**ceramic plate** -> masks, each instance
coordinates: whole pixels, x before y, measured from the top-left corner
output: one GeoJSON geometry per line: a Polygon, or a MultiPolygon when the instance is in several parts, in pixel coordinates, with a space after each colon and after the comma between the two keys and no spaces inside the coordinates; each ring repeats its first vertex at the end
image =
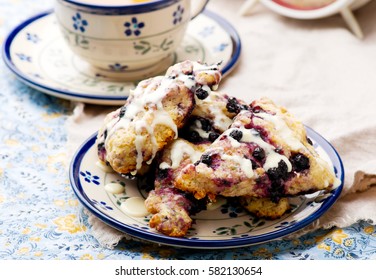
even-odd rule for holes
{"type": "MultiPolygon", "coordinates": [[[[130,89],[134,88],[138,81],[121,82],[108,78],[108,73],[101,71],[95,71],[70,51],[61,34],[55,16],[51,11],[34,16],[22,23],[12,31],[5,41],[3,49],[3,57],[7,66],[24,82],[30,86],[51,95],[66,99],[104,105],[122,105],[126,99],[130,89]]],[[[175,53],[172,58],[171,64],[184,60],[198,60],[208,63],[217,63],[222,61],[221,68],[223,75],[227,74],[235,65],[239,58],[241,47],[240,39],[234,28],[226,20],[211,12],[206,10],[190,23],[185,37],[182,44],[175,53]]]]}
{"type": "MultiPolygon", "coordinates": [[[[96,135],[93,135],[79,148],[72,160],[70,168],[70,179],[72,187],[81,203],[98,218],[109,225],[123,232],[138,238],[158,243],[181,247],[206,249],[213,248],[232,248],[257,244],[277,239],[297,231],[310,224],[326,212],[339,196],[343,187],[343,183],[327,194],[318,192],[313,194],[296,197],[291,200],[292,210],[279,219],[271,221],[256,218],[246,212],[241,208],[228,201],[223,201],[216,209],[202,211],[194,217],[195,222],[185,238],[169,237],[161,234],[148,226],[150,215],[137,218],[123,212],[120,207],[121,203],[131,198],[145,198],[147,195],[145,183],[135,180],[127,180],[113,173],[106,173],[96,164],[98,160],[96,151],[95,142],[96,135]],[[104,186],[112,182],[121,183],[125,188],[125,192],[118,195],[111,194],[104,190],[104,186]]],[[[337,177],[342,183],[344,178],[344,170],[340,157],[332,146],[322,137],[311,129],[307,128],[308,135],[313,142],[315,148],[333,167],[337,177]]]]}

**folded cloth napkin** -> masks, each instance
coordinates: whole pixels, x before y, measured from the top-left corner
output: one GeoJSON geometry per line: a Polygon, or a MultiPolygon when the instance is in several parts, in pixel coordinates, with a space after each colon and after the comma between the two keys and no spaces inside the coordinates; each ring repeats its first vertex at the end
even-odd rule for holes
{"type": "MultiPolygon", "coordinates": [[[[376,87],[376,69],[371,61],[376,61],[376,26],[373,21],[376,10],[376,1],[372,1],[366,6],[355,12],[365,34],[365,39],[361,41],[351,34],[339,16],[313,21],[301,21],[284,18],[271,12],[260,5],[256,9],[252,15],[245,17],[236,16],[244,1],[236,0],[230,2],[223,0],[210,0],[208,7],[230,21],[238,31],[242,40],[242,54],[236,68],[222,82],[218,90],[249,101],[266,96],[289,109],[296,117],[315,130],[332,143],[342,158],[345,169],[345,186],[340,198],[325,214],[311,225],[299,232],[301,234],[320,228],[329,228],[333,226],[346,227],[360,220],[365,220],[371,223],[376,223],[376,188],[370,188],[376,185],[376,101],[375,97],[376,87]]],[[[67,122],[68,140],[68,149],[72,154],[85,139],[99,129],[106,114],[116,108],[77,103],[73,114],[67,122]]],[[[104,247],[113,248],[121,239],[130,237],[109,227],[93,216],[89,215],[89,222],[92,226],[93,234],[104,247]]]]}

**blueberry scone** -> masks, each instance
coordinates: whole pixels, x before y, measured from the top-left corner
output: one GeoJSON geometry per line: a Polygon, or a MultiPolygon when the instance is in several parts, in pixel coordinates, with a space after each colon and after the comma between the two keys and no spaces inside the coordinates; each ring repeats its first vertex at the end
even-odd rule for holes
{"type": "Polygon", "coordinates": [[[194,144],[179,138],[166,146],[158,160],[156,170],[155,188],[149,193],[145,203],[147,210],[153,214],[149,223],[150,227],[154,228],[160,232],[169,236],[180,237],[186,235],[187,231],[191,226],[192,220],[191,216],[206,208],[206,204],[205,200],[196,200],[192,194],[183,192],[173,187],[173,183],[176,176],[183,167],[188,164],[197,161],[209,143],[194,144]]]}
{"type": "Polygon", "coordinates": [[[291,196],[313,192],[329,188],[335,184],[335,176],[331,167],[317,153],[307,138],[306,131],[302,123],[298,120],[284,108],[276,106],[270,99],[262,98],[251,103],[249,109],[243,110],[235,117],[232,125],[215,141],[206,150],[198,161],[183,168],[175,180],[175,187],[183,191],[193,193],[197,199],[218,195],[233,197],[247,196],[262,198],[266,197],[276,202],[281,197],[291,196]]]}
{"type": "Polygon", "coordinates": [[[185,61],[169,67],[165,76],[160,76],[141,81],[131,93],[124,106],[111,113],[106,117],[103,125],[98,134],[97,143],[99,160],[111,166],[117,173],[135,175],[154,159],[156,153],[178,136],[178,129],[184,125],[194,108],[196,92],[200,90],[210,91],[216,88],[221,79],[221,75],[217,65],[208,65],[189,61],[185,61]]]}

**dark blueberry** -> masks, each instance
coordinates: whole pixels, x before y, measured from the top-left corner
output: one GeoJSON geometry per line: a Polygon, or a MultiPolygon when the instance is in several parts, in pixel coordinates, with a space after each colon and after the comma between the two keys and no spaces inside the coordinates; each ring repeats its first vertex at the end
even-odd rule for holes
{"type": "Polygon", "coordinates": [[[262,161],[265,157],[265,153],[264,149],[260,147],[256,147],[253,152],[252,154],[255,159],[259,161],[262,161]]]}
{"type": "Polygon", "coordinates": [[[188,140],[187,138],[188,141],[193,143],[197,143],[201,141],[202,141],[202,139],[198,132],[196,131],[189,131],[188,138],[187,136],[188,140]]]}
{"type": "Polygon", "coordinates": [[[313,146],[313,144],[312,140],[308,137],[306,138],[308,143],[313,146]]]}
{"type": "Polygon", "coordinates": [[[300,153],[296,154],[297,155],[292,156],[291,161],[293,165],[295,171],[300,172],[305,170],[309,168],[310,166],[309,159],[304,155],[300,153]]]}
{"type": "Polygon", "coordinates": [[[119,118],[121,118],[125,115],[127,108],[128,107],[125,106],[121,107],[119,115],[119,118]]]}
{"type": "Polygon", "coordinates": [[[249,110],[249,106],[247,105],[240,105],[239,109],[240,107],[240,110],[249,110]]]}
{"type": "Polygon", "coordinates": [[[232,185],[230,181],[226,179],[220,179],[219,181],[219,185],[225,187],[230,187],[232,185]]]}
{"type": "Polygon", "coordinates": [[[253,160],[251,160],[252,165],[252,169],[254,169],[254,170],[258,168],[260,166],[253,160]]]}
{"type": "Polygon", "coordinates": [[[103,134],[104,139],[106,139],[108,134],[108,133],[107,129],[106,129],[103,134]]]}
{"type": "Polygon", "coordinates": [[[201,162],[209,166],[212,164],[212,160],[211,155],[205,155],[205,154],[201,156],[201,162]]]}
{"type": "Polygon", "coordinates": [[[210,132],[209,135],[208,140],[209,138],[209,141],[213,142],[221,135],[218,133],[214,132],[210,132]]]}
{"type": "Polygon", "coordinates": [[[168,176],[169,172],[169,168],[164,168],[166,169],[158,169],[157,176],[157,178],[162,179],[166,179],[168,176]]]}
{"type": "Polygon", "coordinates": [[[97,145],[97,149],[100,150],[104,148],[104,142],[102,142],[97,145]]]}
{"type": "Polygon", "coordinates": [[[198,88],[196,91],[196,95],[198,99],[202,100],[208,97],[209,93],[205,90],[201,88],[198,88]]]}
{"type": "Polygon", "coordinates": [[[243,135],[242,131],[238,130],[233,130],[230,134],[231,137],[238,141],[240,141],[243,136],[243,135]]]}
{"type": "Polygon", "coordinates": [[[171,79],[176,79],[176,76],[172,76],[174,75],[167,77],[171,79]]]}
{"type": "Polygon", "coordinates": [[[272,181],[275,181],[279,179],[284,179],[287,177],[288,173],[288,167],[284,160],[280,160],[278,164],[278,167],[270,168],[267,172],[267,173],[269,177],[272,181]]]}
{"type": "Polygon", "coordinates": [[[240,107],[239,103],[237,99],[233,97],[233,98],[228,99],[228,101],[226,105],[226,110],[227,108],[228,112],[233,113],[237,113],[235,114],[239,113],[240,109],[240,107]]]}
{"type": "Polygon", "coordinates": [[[276,180],[278,181],[273,181],[271,185],[271,188],[269,189],[269,193],[271,201],[275,203],[278,203],[281,197],[284,193],[283,183],[282,185],[281,181],[278,180],[276,180]]]}
{"type": "Polygon", "coordinates": [[[207,119],[202,118],[200,119],[201,127],[205,132],[209,132],[212,128],[212,126],[211,122],[207,119]]]}
{"type": "Polygon", "coordinates": [[[185,192],[181,192],[180,194],[187,200],[185,205],[190,215],[194,215],[198,213],[203,210],[206,210],[208,202],[208,199],[206,198],[198,200],[193,196],[193,194],[185,192]]]}

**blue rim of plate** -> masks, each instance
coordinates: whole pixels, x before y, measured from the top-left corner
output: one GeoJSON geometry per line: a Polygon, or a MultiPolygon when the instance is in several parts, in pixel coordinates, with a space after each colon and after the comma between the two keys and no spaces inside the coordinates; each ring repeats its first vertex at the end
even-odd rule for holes
{"type": "MultiPolygon", "coordinates": [[[[31,79],[16,67],[11,58],[10,49],[13,41],[17,34],[30,24],[37,20],[49,15],[54,11],[50,10],[36,15],[28,19],[13,29],[5,39],[2,50],[2,56],[5,63],[10,70],[22,81],[26,84],[34,88],[43,92],[50,92],[58,94],[63,98],[67,99],[72,98],[84,99],[101,101],[126,101],[127,96],[122,97],[116,96],[103,95],[89,96],[84,93],[70,91],[66,91],[43,85],[36,80],[31,79]]],[[[230,72],[235,67],[241,52],[241,41],[239,35],[233,26],[226,20],[220,16],[210,11],[205,9],[202,13],[216,21],[229,35],[233,44],[233,50],[231,58],[228,62],[222,69],[222,75],[224,76],[230,72]]]]}
{"type": "Polygon", "coordinates": [[[179,238],[166,236],[159,233],[149,232],[143,230],[123,223],[103,213],[96,208],[84,192],[78,176],[79,169],[82,161],[86,153],[95,143],[97,133],[95,133],[84,142],[78,149],[72,159],[69,172],[70,182],[73,190],[81,203],[93,214],[105,223],[112,227],[137,238],[161,244],[196,249],[224,249],[248,246],[268,242],[291,234],[309,225],[323,215],[335,202],[339,197],[343,188],[344,178],[345,173],[342,161],[336,149],[324,138],[314,130],[306,126],[307,134],[310,138],[317,142],[325,151],[328,155],[334,167],[337,178],[341,181],[340,186],[330,192],[331,194],[329,197],[325,198],[319,209],[310,215],[299,221],[286,227],[267,233],[258,235],[232,239],[220,240],[212,240],[179,238]]]}
{"type": "Polygon", "coordinates": [[[137,3],[125,5],[101,5],[84,3],[78,0],[58,0],[61,2],[65,2],[65,3],[85,8],[94,9],[117,9],[130,10],[132,13],[137,12],[138,9],[141,12],[149,11],[155,9],[162,8],[171,4],[172,3],[180,1],[178,0],[156,0],[150,1],[146,3],[137,3]]]}
{"type": "MultiPolygon", "coordinates": [[[[181,0],[156,0],[150,1],[146,3],[137,3],[125,5],[103,5],[89,4],[74,0],[60,0],[60,2],[64,2],[66,6],[67,5],[72,5],[76,6],[80,10],[87,12],[90,12],[98,14],[114,14],[119,15],[134,14],[148,12],[160,9],[169,5],[172,3],[176,3],[181,0]]],[[[206,0],[205,2],[204,8],[210,0],[206,0]]]]}

